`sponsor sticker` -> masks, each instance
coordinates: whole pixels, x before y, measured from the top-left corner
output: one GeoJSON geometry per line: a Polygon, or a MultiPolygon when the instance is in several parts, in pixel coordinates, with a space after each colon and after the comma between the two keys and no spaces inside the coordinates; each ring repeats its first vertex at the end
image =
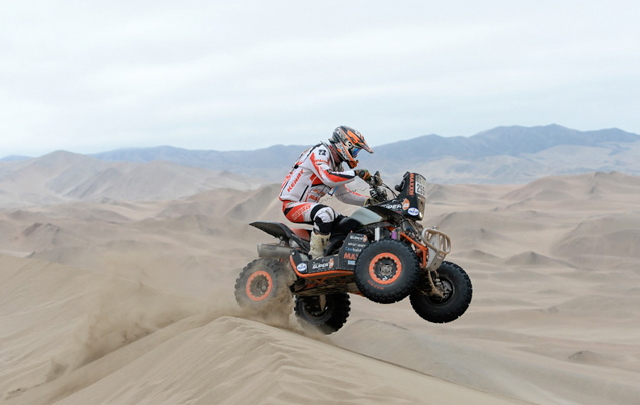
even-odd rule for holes
{"type": "Polygon", "coordinates": [[[415,185],[414,174],[412,173],[410,174],[409,187],[408,194],[411,196],[415,195],[414,194],[415,185]]]}
{"type": "Polygon", "coordinates": [[[419,214],[419,210],[417,208],[413,207],[411,208],[409,208],[408,213],[413,216],[418,216],[419,214]]]}
{"type": "Polygon", "coordinates": [[[313,263],[312,268],[313,271],[328,269],[330,264],[329,262],[323,262],[321,263],[313,263]]]}
{"type": "Polygon", "coordinates": [[[307,270],[307,264],[305,263],[301,263],[297,265],[297,270],[302,273],[306,272],[307,270]]]}
{"type": "Polygon", "coordinates": [[[358,241],[365,242],[367,241],[367,237],[366,235],[350,233],[348,237],[348,242],[358,241]]]}
{"type": "Polygon", "coordinates": [[[291,192],[291,191],[295,186],[300,179],[302,175],[302,169],[297,175],[293,181],[287,189],[287,192],[291,192]]]}
{"type": "Polygon", "coordinates": [[[403,210],[407,210],[410,206],[410,203],[408,199],[404,199],[403,203],[402,204],[402,208],[403,210]]]}
{"type": "Polygon", "coordinates": [[[383,205],[383,207],[393,211],[399,211],[402,209],[402,205],[398,203],[399,204],[389,204],[383,205]]]}

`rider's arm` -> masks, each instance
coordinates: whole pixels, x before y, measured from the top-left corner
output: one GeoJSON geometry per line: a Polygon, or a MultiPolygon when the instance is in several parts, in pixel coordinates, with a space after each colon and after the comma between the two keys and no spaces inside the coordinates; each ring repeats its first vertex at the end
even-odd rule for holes
{"type": "Polygon", "coordinates": [[[368,198],[368,197],[355,192],[349,189],[343,184],[343,185],[338,186],[335,190],[333,194],[336,198],[342,202],[347,204],[354,205],[363,206],[368,198]]]}
{"type": "Polygon", "coordinates": [[[314,174],[326,185],[330,187],[335,187],[352,181],[356,176],[354,169],[341,172],[331,170],[329,163],[329,152],[323,148],[316,148],[311,155],[309,159],[312,164],[314,174]]]}

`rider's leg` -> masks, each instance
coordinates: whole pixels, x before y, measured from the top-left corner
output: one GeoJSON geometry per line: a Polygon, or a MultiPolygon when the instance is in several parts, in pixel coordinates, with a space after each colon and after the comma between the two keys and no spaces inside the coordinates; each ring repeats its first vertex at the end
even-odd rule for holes
{"type": "Polygon", "coordinates": [[[332,227],[337,215],[333,209],[327,206],[318,203],[311,211],[311,216],[314,222],[314,227],[310,241],[310,254],[313,259],[323,256],[324,252],[329,240],[332,227]]]}
{"type": "Polygon", "coordinates": [[[315,203],[300,202],[288,201],[283,201],[283,212],[286,218],[290,221],[296,223],[314,224],[311,214],[312,209],[319,204],[315,203]]]}
{"type": "Polygon", "coordinates": [[[337,216],[336,212],[331,208],[323,204],[286,201],[283,204],[283,211],[287,219],[296,223],[308,223],[314,225],[310,240],[310,254],[312,258],[321,257],[328,242],[333,223],[337,216]]]}

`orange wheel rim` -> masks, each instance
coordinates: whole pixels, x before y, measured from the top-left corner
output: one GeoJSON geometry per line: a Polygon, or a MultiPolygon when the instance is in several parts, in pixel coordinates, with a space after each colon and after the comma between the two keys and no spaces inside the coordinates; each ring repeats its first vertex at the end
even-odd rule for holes
{"type": "Polygon", "coordinates": [[[369,274],[372,280],[379,284],[383,284],[384,285],[393,283],[399,278],[402,272],[402,265],[400,260],[396,255],[389,253],[380,253],[373,258],[369,266],[369,274]]]}
{"type": "Polygon", "coordinates": [[[245,290],[248,297],[253,301],[261,301],[267,298],[270,294],[273,286],[272,277],[268,272],[264,271],[257,271],[252,274],[247,281],[245,290]],[[266,290],[264,287],[264,283],[268,284],[267,285],[266,290]]]}

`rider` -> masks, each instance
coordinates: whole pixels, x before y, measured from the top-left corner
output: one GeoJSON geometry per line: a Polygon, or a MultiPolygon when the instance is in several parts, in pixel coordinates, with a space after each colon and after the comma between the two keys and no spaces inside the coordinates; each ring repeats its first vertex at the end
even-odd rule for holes
{"type": "Polygon", "coordinates": [[[285,179],[282,186],[279,199],[283,202],[283,211],[287,219],[293,222],[314,224],[310,240],[310,254],[313,259],[322,256],[329,239],[334,222],[338,218],[338,214],[331,207],[318,203],[320,199],[328,193],[335,196],[344,203],[363,206],[369,197],[353,192],[344,185],[350,182],[357,176],[366,181],[371,180],[371,175],[367,169],[355,169],[358,163],[356,157],[361,149],[373,154],[361,133],[349,127],[339,126],[334,131],[328,143],[320,143],[307,149],[302,153],[285,179]],[[351,170],[342,171],[342,162],[346,162],[351,170]]]}

